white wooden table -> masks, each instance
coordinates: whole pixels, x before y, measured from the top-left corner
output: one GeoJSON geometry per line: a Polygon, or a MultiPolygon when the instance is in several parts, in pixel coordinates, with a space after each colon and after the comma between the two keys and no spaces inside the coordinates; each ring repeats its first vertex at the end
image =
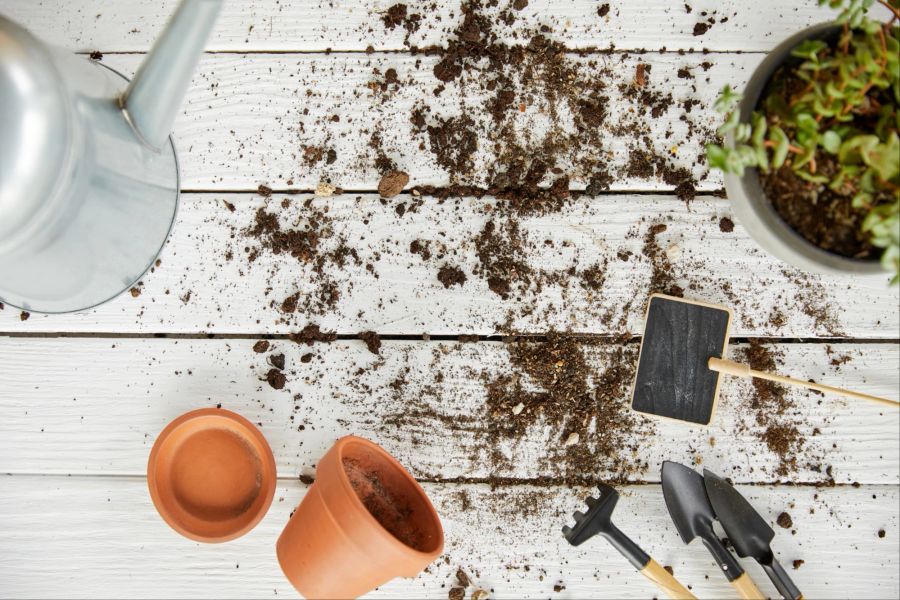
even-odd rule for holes
{"type": "MultiPolygon", "coordinates": [[[[0,597],[293,597],[275,561],[274,541],[307,486],[298,480],[337,437],[352,432],[382,443],[420,478],[442,516],[447,536],[446,555],[415,580],[391,582],[371,597],[445,597],[459,566],[497,597],[652,597],[658,593],[601,540],[571,549],[558,532],[588,490],[563,486],[539,459],[548,441],[538,436],[514,446],[515,465],[494,472],[470,455],[477,428],[394,430],[379,428],[379,418],[407,410],[414,401],[451,417],[478,413],[486,392],[470,373],[509,369],[509,357],[497,337],[463,345],[454,341],[461,334],[492,336],[509,307],[479,279],[446,291],[436,279],[433,267],[409,258],[411,240],[441,229],[451,247],[469,227],[481,227],[490,198],[454,203],[467,217],[447,222],[448,205],[429,200],[404,218],[377,200],[375,167],[353,162],[355,136],[335,136],[339,159],[327,171],[300,166],[300,146],[324,132],[297,129],[303,107],[321,115],[340,113],[356,124],[382,120],[395,158],[413,177],[411,185],[447,185],[447,173],[415,148],[406,113],[346,99],[345,92],[364,88],[373,67],[393,68],[415,82],[397,102],[407,107],[432,92],[434,57],[409,55],[400,28],[387,32],[371,14],[393,4],[385,0],[236,0],[227,2],[175,128],[184,191],[178,221],[157,270],[145,278],[139,297],[127,294],[87,314],[22,317],[8,306],[0,317],[0,597]],[[280,479],[272,509],[256,530],[231,544],[199,545],[178,536],[155,514],[146,489],[144,465],[154,438],[167,422],[186,410],[220,403],[260,424],[275,453],[280,479]],[[283,189],[310,192],[325,175],[350,193],[316,201],[330,206],[335,225],[377,269],[378,278],[361,268],[332,274],[345,292],[335,309],[310,319],[342,336],[332,344],[315,346],[316,360],[300,363],[304,348],[285,339],[305,318],[287,324],[267,304],[304,288],[308,270],[282,257],[261,256],[251,269],[241,255],[229,262],[221,257],[265,200],[254,192],[261,183],[277,190],[269,205],[277,207],[283,189]],[[276,392],[258,378],[265,361],[250,348],[264,334],[286,355],[291,374],[287,389],[276,392]],[[384,335],[383,364],[366,382],[372,391],[351,385],[356,369],[377,360],[355,336],[366,329],[384,335]],[[419,394],[436,359],[446,375],[438,394],[419,394]],[[398,399],[388,384],[403,371],[411,384],[398,399]],[[523,515],[516,507],[538,501],[543,510],[523,515]],[[303,84],[315,79],[316,97],[307,101],[303,84]],[[491,475],[506,478],[495,490],[485,483],[491,475]]],[[[752,432],[735,433],[750,389],[745,382],[728,382],[713,426],[706,430],[660,423],[654,437],[636,441],[650,469],[623,489],[617,523],[703,598],[734,597],[701,545],[683,546],[665,510],[657,476],[663,459],[697,462],[733,479],[771,522],[784,510],[793,517],[793,532],[777,527],[774,548],[808,598],[900,596],[900,419],[896,411],[790,390],[805,428],[820,430],[805,450],[830,467],[830,477],[806,466],[784,478],[775,473],[775,460],[752,432]]],[[[660,243],[677,242],[689,265],[675,269],[689,296],[725,303],[744,296],[733,336],[767,338],[784,356],[778,368],[795,376],[897,397],[899,364],[897,291],[880,278],[870,281],[800,275],[760,251],[738,224],[730,234],[719,230],[718,219],[729,214],[728,200],[708,194],[722,186],[712,174],[700,181],[698,197],[688,208],[661,182],[616,176],[608,196],[580,199],[560,215],[522,220],[528,231],[594,254],[642,244],[630,233],[656,218],[669,223],[660,243]],[[823,325],[798,307],[810,303],[828,307],[832,321],[823,325]],[[767,317],[777,308],[786,317],[776,326],[767,317]]],[[[704,119],[712,119],[710,100],[726,81],[739,86],[768,49],[795,30],[829,17],[813,0],[693,1],[690,15],[682,2],[615,1],[607,18],[598,17],[599,0],[531,0],[513,27],[549,24],[552,37],[575,49],[614,47],[630,77],[637,55],[658,75],[705,62],[713,64],[691,92],[704,119]],[[729,17],[698,39],[691,31],[704,9],[729,17]]],[[[130,74],[176,4],[173,0],[0,0],[0,10],[44,39],[80,52],[102,51],[105,63],[130,74]]],[[[600,336],[641,330],[641,306],[632,307],[613,331],[598,308],[621,306],[640,292],[649,264],[611,260],[602,298],[544,290],[534,300],[557,308],[511,322],[513,330],[534,335],[557,329],[600,336]]],[[[425,18],[451,29],[459,17],[457,2],[439,0],[425,18]]],[[[442,27],[431,27],[410,37],[417,46],[443,43],[442,27]]],[[[533,253],[527,259],[562,266],[574,255],[533,253]]],[[[743,561],[765,594],[777,594],[758,566],[743,561]]],[[[689,166],[699,151],[697,144],[685,146],[678,159],[689,166]]],[[[459,244],[459,263],[474,266],[474,249],[459,244]]],[[[677,120],[677,109],[660,119],[677,120]]]]}

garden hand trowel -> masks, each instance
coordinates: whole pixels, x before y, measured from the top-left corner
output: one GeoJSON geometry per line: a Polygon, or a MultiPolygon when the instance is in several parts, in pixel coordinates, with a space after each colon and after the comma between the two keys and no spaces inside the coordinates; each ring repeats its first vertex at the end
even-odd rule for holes
{"type": "Polygon", "coordinates": [[[688,545],[695,537],[700,537],[704,544],[714,557],[718,565],[731,584],[744,599],[760,599],[765,598],[731,553],[723,544],[716,534],[712,525],[715,515],[705,489],[703,477],[692,469],[677,463],[665,461],[662,468],[662,486],[666,505],[676,527],[684,542],[688,545]]]}
{"type": "Polygon", "coordinates": [[[774,537],[774,532],[749,502],[726,481],[704,468],[704,481],[708,497],[719,520],[739,557],[752,557],[761,565],[782,596],[789,600],[802,600],[802,594],[775,558],[770,547],[770,542],[774,537]]]}
{"type": "Polygon", "coordinates": [[[604,537],[646,577],[655,584],[670,598],[677,600],[688,600],[695,599],[694,595],[682,585],[666,570],[648,555],[611,522],[611,515],[616,505],[619,496],[615,489],[608,485],[600,483],[598,487],[600,492],[599,497],[589,497],[585,500],[589,508],[588,513],[574,512],[575,527],[564,526],[562,530],[567,541],[574,546],[578,546],[588,539],[598,534],[604,537]]]}

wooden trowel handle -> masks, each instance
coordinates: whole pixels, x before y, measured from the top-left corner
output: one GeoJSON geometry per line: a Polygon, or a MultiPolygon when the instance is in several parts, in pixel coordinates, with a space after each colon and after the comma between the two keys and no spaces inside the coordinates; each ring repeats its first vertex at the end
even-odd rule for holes
{"type": "Polygon", "coordinates": [[[653,559],[651,558],[640,572],[651,581],[670,598],[674,600],[696,600],[696,597],[686,588],[675,579],[674,576],[653,559]]]}
{"type": "Polygon", "coordinates": [[[751,579],[746,572],[730,582],[743,600],[763,600],[766,598],[751,579]]]}
{"type": "Polygon", "coordinates": [[[900,406],[897,401],[844,389],[763,372],[754,370],[748,365],[714,357],[709,357],[708,366],[710,370],[739,377],[752,377],[776,382],[788,385],[793,385],[828,393],[833,393],[850,397],[884,404],[894,407],[900,406]]]}

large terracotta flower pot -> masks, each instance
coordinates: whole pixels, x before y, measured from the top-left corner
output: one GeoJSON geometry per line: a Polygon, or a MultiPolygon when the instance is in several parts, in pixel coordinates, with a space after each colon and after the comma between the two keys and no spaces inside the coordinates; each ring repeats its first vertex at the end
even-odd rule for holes
{"type": "Polygon", "coordinates": [[[151,452],[148,464],[148,484],[152,501],[163,518],[174,530],[191,539],[203,542],[223,542],[237,538],[251,530],[265,515],[273,499],[276,482],[276,469],[272,452],[261,432],[242,416],[226,410],[211,408],[186,413],[169,424],[158,437],[151,452]]]}
{"type": "Polygon", "coordinates": [[[364,594],[396,577],[414,577],[441,554],[443,547],[443,530],[435,510],[418,483],[395,459],[377,445],[362,438],[349,436],[338,440],[318,463],[315,480],[283,531],[276,546],[279,563],[288,579],[303,596],[310,598],[353,598],[364,594]]]}
{"type": "MultiPolygon", "coordinates": [[[[757,168],[745,170],[743,175],[728,174],[724,176],[726,191],[734,213],[741,224],[762,247],[774,256],[803,270],[827,274],[884,275],[884,270],[877,259],[864,260],[845,257],[825,250],[808,241],[782,219],[764,193],[757,168]]],[[[842,30],[840,25],[827,23],[817,25],[801,31],[784,41],[771,51],[755,70],[743,91],[743,97],[739,105],[742,123],[750,123],[751,117],[771,77],[782,64],[799,60],[791,56],[792,50],[806,39],[832,39],[842,30]]],[[[725,141],[730,148],[734,146],[734,134],[728,134],[725,141]]]]}

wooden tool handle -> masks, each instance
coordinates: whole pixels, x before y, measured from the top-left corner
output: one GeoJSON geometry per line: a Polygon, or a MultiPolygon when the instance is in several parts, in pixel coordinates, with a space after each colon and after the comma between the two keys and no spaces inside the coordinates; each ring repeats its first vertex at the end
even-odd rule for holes
{"type": "Polygon", "coordinates": [[[747,573],[746,572],[730,582],[743,600],[763,600],[766,598],[756,586],[747,573]]]}
{"type": "Polygon", "coordinates": [[[673,575],[651,558],[645,566],[640,572],[651,581],[670,598],[676,600],[696,600],[696,597],[686,588],[675,579],[673,575]]]}
{"type": "Polygon", "coordinates": [[[850,397],[884,404],[895,407],[900,406],[897,401],[831,386],[795,379],[774,374],[753,370],[748,365],[714,357],[709,357],[708,364],[710,370],[739,377],[752,377],[776,382],[788,385],[792,385],[829,393],[833,393],[850,397]]]}

